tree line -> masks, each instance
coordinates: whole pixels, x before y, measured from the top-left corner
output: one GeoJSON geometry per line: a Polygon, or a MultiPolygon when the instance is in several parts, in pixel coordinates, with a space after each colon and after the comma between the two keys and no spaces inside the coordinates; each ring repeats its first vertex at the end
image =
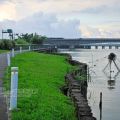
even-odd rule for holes
{"type": "Polygon", "coordinates": [[[42,44],[45,39],[46,41],[47,37],[46,36],[38,35],[37,33],[33,34],[34,33],[29,34],[28,33],[24,34],[18,35],[18,38],[14,40],[10,40],[6,39],[0,40],[0,49],[5,49],[9,50],[13,48],[17,45],[23,45],[38,44],[42,44]]]}

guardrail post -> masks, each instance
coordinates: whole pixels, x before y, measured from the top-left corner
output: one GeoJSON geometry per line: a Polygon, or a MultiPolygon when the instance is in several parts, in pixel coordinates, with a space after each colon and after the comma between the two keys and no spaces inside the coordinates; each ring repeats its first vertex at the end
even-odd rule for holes
{"type": "Polygon", "coordinates": [[[16,56],[15,55],[14,49],[12,49],[12,57],[16,56]]]}
{"type": "Polygon", "coordinates": [[[31,51],[31,46],[29,46],[29,51],[31,51]]]}
{"type": "Polygon", "coordinates": [[[12,110],[16,108],[17,108],[17,98],[18,84],[18,67],[12,67],[11,70],[11,86],[10,99],[10,110],[12,110]]]}
{"type": "Polygon", "coordinates": [[[9,67],[10,65],[10,53],[7,53],[7,63],[9,67]]]}
{"type": "Polygon", "coordinates": [[[22,47],[20,47],[20,53],[22,53],[22,47]]]}

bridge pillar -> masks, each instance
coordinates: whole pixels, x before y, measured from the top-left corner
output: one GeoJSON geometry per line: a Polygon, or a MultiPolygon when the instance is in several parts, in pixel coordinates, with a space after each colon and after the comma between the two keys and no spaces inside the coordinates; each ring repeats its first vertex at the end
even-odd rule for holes
{"type": "Polygon", "coordinates": [[[95,46],[95,49],[98,49],[98,46],[95,46]]]}
{"type": "Polygon", "coordinates": [[[75,47],[76,46],[72,45],[68,47],[71,49],[74,49],[75,47]]]}
{"type": "Polygon", "coordinates": [[[112,46],[109,46],[109,49],[112,49],[112,46]]]}
{"type": "Polygon", "coordinates": [[[105,46],[105,50],[106,48],[108,51],[109,47],[110,46],[105,46]]]}
{"type": "Polygon", "coordinates": [[[105,46],[102,46],[102,49],[105,49],[105,46]]]}
{"type": "Polygon", "coordinates": [[[94,50],[95,48],[95,46],[91,46],[91,49],[94,50]]]}
{"type": "Polygon", "coordinates": [[[101,51],[102,47],[103,46],[98,46],[98,50],[99,48],[101,51]]]}
{"type": "Polygon", "coordinates": [[[111,46],[112,49],[115,49],[115,46],[111,46]]]}
{"type": "Polygon", "coordinates": [[[118,49],[120,47],[116,46],[115,45],[115,49],[118,49]]]}

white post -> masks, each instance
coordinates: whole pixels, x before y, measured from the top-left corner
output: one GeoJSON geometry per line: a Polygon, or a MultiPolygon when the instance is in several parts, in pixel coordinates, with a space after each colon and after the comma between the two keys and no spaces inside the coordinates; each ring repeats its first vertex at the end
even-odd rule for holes
{"type": "Polygon", "coordinates": [[[29,46],[29,51],[31,51],[31,46],[29,46]]]}
{"type": "Polygon", "coordinates": [[[18,84],[18,67],[12,67],[11,70],[11,86],[10,99],[10,110],[12,110],[16,108],[17,108],[17,98],[18,84]]]}
{"type": "Polygon", "coordinates": [[[57,49],[57,45],[55,45],[56,50],[57,49]]]}
{"type": "Polygon", "coordinates": [[[7,61],[9,67],[10,65],[10,53],[7,53],[7,61]]]}
{"type": "Polygon", "coordinates": [[[12,49],[12,57],[14,57],[15,56],[14,49],[12,49]]]}
{"type": "Polygon", "coordinates": [[[22,47],[20,47],[20,53],[22,53],[22,47]]]}

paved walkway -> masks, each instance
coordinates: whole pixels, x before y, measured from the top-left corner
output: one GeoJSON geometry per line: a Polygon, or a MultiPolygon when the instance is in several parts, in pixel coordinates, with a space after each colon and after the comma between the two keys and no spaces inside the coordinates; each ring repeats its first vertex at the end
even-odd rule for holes
{"type": "Polygon", "coordinates": [[[2,80],[4,76],[6,67],[7,67],[7,55],[5,54],[0,54],[0,120],[8,120],[7,107],[6,100],[3,94],[3,84],[2,80]]]}

